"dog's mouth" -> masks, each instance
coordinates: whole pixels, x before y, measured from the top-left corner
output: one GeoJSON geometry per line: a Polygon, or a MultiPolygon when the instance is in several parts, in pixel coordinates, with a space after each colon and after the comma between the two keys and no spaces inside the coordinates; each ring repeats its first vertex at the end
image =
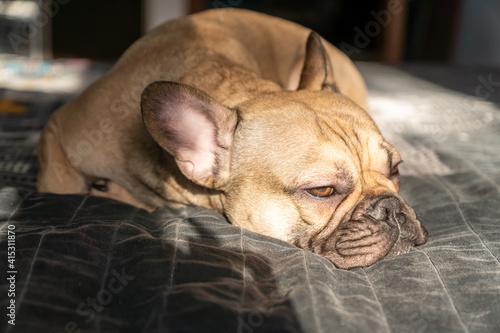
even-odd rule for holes
{"type": "Polygon", "coordinates": [[[378,199],[368,205],[365,203],[359,204],[349,217],[340,223],[331,235],[322,240],[312,241],[311,250],[328,258],[339,268],[346,269],[363,266],[369,266],[384,258],[408,252],[413,246],[424,244],[427,239],[427,232],[416,218],[412,209],[407,206],[394,196],[387,196],[378,199]]]}

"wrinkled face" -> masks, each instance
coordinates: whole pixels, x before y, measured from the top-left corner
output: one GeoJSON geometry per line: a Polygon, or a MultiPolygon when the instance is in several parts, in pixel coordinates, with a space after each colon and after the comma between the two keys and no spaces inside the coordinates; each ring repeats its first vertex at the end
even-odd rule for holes
{"type": "Polygon", "coordinates": [[[230,185],[227,190],[226,213],[231,222],[254,231],[275,237],[325,256],[341,269],[370,265],[385,257],[407,252],[412,246],[425,243],[427,235],[411,208],[407,206],[398,194],[399,182],[398,166],[402,160],[396,150],[384,140],[369,115],[353,103],[339,95],[329,92],[312,92],[305,91],[278,94],[241,105],[243,116],[235,136],[230,185]]]}

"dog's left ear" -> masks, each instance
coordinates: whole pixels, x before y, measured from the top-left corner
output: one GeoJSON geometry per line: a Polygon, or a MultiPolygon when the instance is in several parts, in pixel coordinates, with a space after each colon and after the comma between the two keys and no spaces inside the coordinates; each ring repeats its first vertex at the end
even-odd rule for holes
{"type": "Polygon", "coordinates": [[[306,53],[298,90],[316,90],[329,89],[334,91],[338,91],[335,81],[334,82],[333,70],[330,58],[321,40],[321,37],[316,32],[312,31],[309,35],[306,46],[306,53]]]}
{"type": "Polygon", "coordinates": [[[233,135],[238,119],[237,112],[224,106],[203,92],[191,86],[173,82],[160,81],[151,84],[142,92],[141,107],[144,124],[154,140],[174,157],[181,172],[189,179],[199,185],[210,188],[218,189],[225,185],[229,177],[230,161],[233,142],[233,135]]]}

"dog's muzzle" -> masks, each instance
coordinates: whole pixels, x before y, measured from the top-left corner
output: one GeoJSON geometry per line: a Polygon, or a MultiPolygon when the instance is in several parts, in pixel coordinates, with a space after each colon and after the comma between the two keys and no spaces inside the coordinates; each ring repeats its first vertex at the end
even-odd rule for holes
{"type": "Polygon", "coordinates": [[[386,257],[391,257],[399,254],[408,252],[412,246],[424,244],[427,239],[427,231],[421,225],[412,209],[394,195],[385,195],[370,199],[366,199],[360,202],[344,219],[334,231],[326,238],[314,240],[311,245],[313,251],[328,258],[339,268],[348,269],[361,266],[368,266],[386,257]]]}

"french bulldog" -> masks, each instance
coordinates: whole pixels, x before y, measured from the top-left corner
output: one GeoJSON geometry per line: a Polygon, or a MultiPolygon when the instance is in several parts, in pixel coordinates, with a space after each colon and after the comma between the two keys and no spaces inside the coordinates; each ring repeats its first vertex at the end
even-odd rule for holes
{"type": "Polygon", "coordinates": [[[409,251],[412,246],[425,243],[428,235],[413,211],[398,194],[400,155],[383,137],[367,111],[365,84],[359,72],[345,55],[314,32],[291,22],[246,10],[221,9],[207,11],[169,22],[147,34],[132,45],[105,76],[93,84],[78,97],[55,112],[44,129],[38,147],[39,170],[37,188],[39,192],[78,193],[109,197],[149,210],[180,204],[204,206],[225,215],[232,224],[279,239],[324,256],[343,269],[371,265],[381,259],[409,251]]]}

